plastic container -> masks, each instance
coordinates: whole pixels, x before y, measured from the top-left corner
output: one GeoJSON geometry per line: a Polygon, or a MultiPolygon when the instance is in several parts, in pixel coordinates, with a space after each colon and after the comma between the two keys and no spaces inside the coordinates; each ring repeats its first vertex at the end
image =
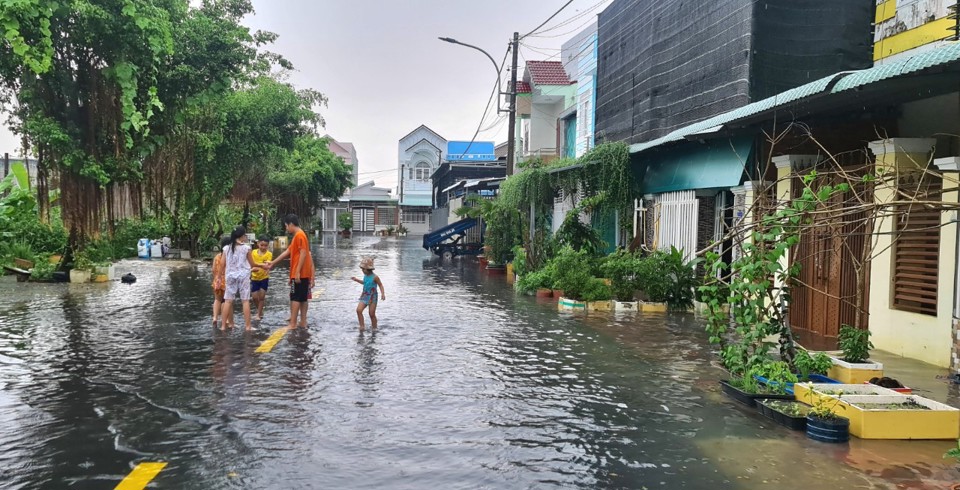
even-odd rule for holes
{"type": "Polygon", "coordinates": [[[161,242],[157,241],[151,245],[150,250],[150,254],[151,258],[163,258],[163,246],[161,242]]]}
{"type": "Polygon", "coordinates": [[[142,259],[150,259],[150,251],[151,243],[149,239],[145,238],[141,238],[137,243],[137,249],[138,257],[142,259]]]}
{"type": "Polygon", "coordinates": [[[829,443],[844,443],[849,441],[850,431],[849,433],[850,421],[846,418],[840,417],[829,419],[822,419],[811,414],[807,416],[806,433],[807,437],[817,441],[829,443]]]}

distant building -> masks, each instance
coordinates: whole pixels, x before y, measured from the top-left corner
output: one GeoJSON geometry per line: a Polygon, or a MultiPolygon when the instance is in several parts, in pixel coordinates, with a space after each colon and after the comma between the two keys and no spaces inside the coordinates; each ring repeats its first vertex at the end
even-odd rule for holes
{"type": "Polygon", "coordinates": [[[331,151],[342,159],[346,165],[350,166],[352,173],[352,186],[359,185],[358,175],[359,177],[358,167],[359,163],[355,146],[351,143],[344,142],[340,142],[328,135],[323,137],[328,141],[328,147],[331,151]]]}
{"type": "Polygon", "coordinates": [[[546,161],[556,159],[560,153],[558,142],[558,121],[568,107],[573,106],[576,95],[576,86],[564,69],[563,63],[559,61],[527,61],[522,81],[518,81],[516,89],[517,95],[517,111],[518,123],[515,129],[518,143],[516,150],[517,161],[521,162],[536,158],[541,158],[546,161]]]}
{"type": "Polygon", "coordinates": [[[400,211],[400,221],[411,234],[423,234],[429,231],[430,224],[429,219],[431,209],[433,205],[431,177],[446,157],[447,140],[425,125],[421,125],[398,141],[398,191],[400,211]]]}
{"type": "Polygon", "coordinates": [[[924,51],[934,49],[955,40],[958,34],[956,30],[958,20],[950,18],[950,6],[957,3],[940,0],[897,0],[899,1],[877,1],[875,20],[873,58],[876,65],[897,61],[924,51]]]}

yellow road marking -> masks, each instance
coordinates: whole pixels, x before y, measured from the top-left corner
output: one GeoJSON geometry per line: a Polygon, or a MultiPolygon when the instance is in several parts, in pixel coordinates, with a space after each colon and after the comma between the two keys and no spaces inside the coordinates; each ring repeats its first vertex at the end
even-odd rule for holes
{"type": "Polygon", "coordinates": [[[143,490],[156,476],[169,463],[159,462],[152,463],[141,463],[136,466],[127,477],[122,480],[115,488],[115,490],[143,490]]]}
{"type": "Polygon", "coordinates": [[[258,353],[269,353],[275,346],[284,336],[287,332],[289,328],[285,327],[280,329],[275,332],[258,347],[255,352],[258,353]]]}

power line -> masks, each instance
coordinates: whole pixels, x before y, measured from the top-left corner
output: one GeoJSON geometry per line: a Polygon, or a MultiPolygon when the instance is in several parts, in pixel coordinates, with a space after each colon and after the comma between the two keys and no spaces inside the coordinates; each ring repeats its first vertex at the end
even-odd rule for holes
{"type": "Polygon", "coordinates": [[[500,78],[508,55],[510,51],[508,48],[501,63],[497,78],[495,82],[490,96],[487,102],[482,116],[474,135],[464,151],[460,156],[462,158],[471,147],[480,133],[486,121],[489,111],[491,103],[496,95],[498,110],[499,108],[499,99],[498,88],[501,82],[500,78]]]}
{"type": "Polygon", "coordinates": [[[589,19],[589,20],[581,24],[577,27],[573,29],[559,34],[551,35],[535,35],[530,37],[541,39],[548,39],[568,36],[568,35],[579,32],[589,25],[595,21],[593,19],[589,19]]]}
{"type": "Polygon", "coordinates": [[[604,4],[608,2],[608,0],[600,0],[599,2],[588,8],[574,15],[566,20],[555,25],[547,28],[537,33],[533,37],[540,37],[542,34],[553,31],[571,24],[595,11],[604,4]]]}
{"type": "Polygon", "coordinates": [[[570,0],[566,3],[558,10],[540,25],[528,33],[520,37],[520,39],[526,38],[528,36],[537,32],[541,28],[549,22],[555,17],[562,12],[565,8],[571,4],[575,0],[570,0]]]}

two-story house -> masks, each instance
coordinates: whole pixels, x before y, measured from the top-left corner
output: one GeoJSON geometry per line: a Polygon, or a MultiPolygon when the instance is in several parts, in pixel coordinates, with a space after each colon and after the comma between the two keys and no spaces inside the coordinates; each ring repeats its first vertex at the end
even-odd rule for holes
{"type": "Polygon", "coordinates": [[[447,140],[425,125],[422,125],[399,140],[398,149],[398,192],[400,211],[400,223],[412,234],[423,234],[428,232],[430,227],[430,214],[433,203],[433,188],[431,177],[446,157],[447,140]]]}

